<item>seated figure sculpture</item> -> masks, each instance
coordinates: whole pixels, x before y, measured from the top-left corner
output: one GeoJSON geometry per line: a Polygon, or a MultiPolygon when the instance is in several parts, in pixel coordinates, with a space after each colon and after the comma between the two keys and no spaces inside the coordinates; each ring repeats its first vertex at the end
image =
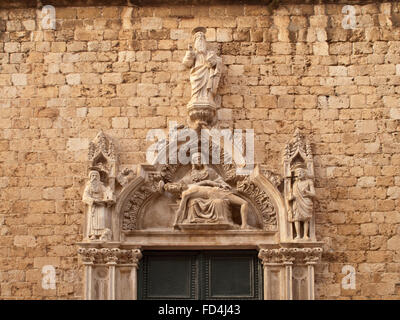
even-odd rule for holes
{"type": "Polygon", "coordinates": [[[176,183],[168,183],[163,186],[163,190],[182,195],[176,215],[174,227],[191,224],[209,224],[219,225],[228,228],[234,228],[236,227],[232,220],[231,205],[236,205],[240,206],[241,220],[241,229],[245,229],[252,228],[247,224],[248,208],[248,202],[233,193],[231,188],[215,170],[208,166],[200,163],[201,157],[201,153],[195,153],[192,157],[192,170],[176,183]]]}

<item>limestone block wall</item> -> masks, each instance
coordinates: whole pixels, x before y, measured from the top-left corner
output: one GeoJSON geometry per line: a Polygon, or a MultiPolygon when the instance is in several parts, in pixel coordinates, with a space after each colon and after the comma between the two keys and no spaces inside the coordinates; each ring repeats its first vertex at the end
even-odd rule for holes
{"type": "Polygon", "coordinates": [[[100,129],[115,139],[122,169],[146,162],[145,153],[150,143],[145,140],[149,129],[168,129],[169,120],[184,124],[190,91],[188,72],[180,63],[188,46],[192,27],[207,27],[207,39],[222,57],[225,68],[220,89],[221,105],[218,115],[221,127],[255,130],[256,161],[268,165],[271,170],[282,174],[281,151],[297,126],[312,139],[316,174],[316,238],[325,242],[322,263],[316,270],[316,299],[400,299],[400,265],[400,108],[400,5],[395,2],[354,5],[356,29],[343,29],[343,4],[301,4],[288,2],[271,12],[266,5],[147,5],[132,7],[111,4],[99,6],[56,6],[56,30],[42,30],[40,11],[24,5],[0,8],[0,299],[81,299],[83,269],[78,260],[76,242],[81,241],[84,207],[81,198],[87,174],[86,161],[88,144],[100,129]],[[54,265],[56,272],[56,289],[42,289],[43,265],[54,265]],[[342,269],[346,264],[355,268],[356,288],[352,290],[341,287],[342,269]]]}

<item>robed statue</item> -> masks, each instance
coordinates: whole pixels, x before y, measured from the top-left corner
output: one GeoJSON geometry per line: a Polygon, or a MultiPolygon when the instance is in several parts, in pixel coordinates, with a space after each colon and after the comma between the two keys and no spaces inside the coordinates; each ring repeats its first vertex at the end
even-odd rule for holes
{"type": "Polygon", "coordinates": [[[92,170],[89,174],[89,180],[85,188],[83,196],[83,201],[88,205],[87,236],[89,240],[111,240],[111,231],[108,224],[110,213],[110,208],[115,202],[115,197],[111,189],[111,188],[105,186],[100,179],[100,175],[98,171],[92,170]]]}
{"type": "Polygon", "coordinates": [[[291,214],[292,216],[290,220],[294,223],[296,234],[295,240],[298,240],[302,238],[306,240],[310,240],[309,233],[309,224],[311,219],[313,215],[313,199],[315,196],[315,191],[314,187],[313,180],[307,177],[307,171],[303,168],[296,168],[295,171],[295,180],[293,184],[292,191],[289,200],[292,204],[292,210],[291,214]],[[303,237],[301,234],[301,225],[303,225],[303,237]]]}
{"type": "Polygon", "coordinates": [[[215,99],[221,75],[222,63],[222,59],[217,56],[215,52],[207,49],[206,35],[206,29],[202,27],[198,27],[193,30],[194,38],[194,47],[189,45],[182,62],[186,67],[190,68],[191,98],[188,104],[189,114],[192,120],[202,120],[202,122],[207,123],[212,119],[209,118],[215,116],[216,103],[215,99]],[[203,119],[199,119],[202,115],[203,119]]]}

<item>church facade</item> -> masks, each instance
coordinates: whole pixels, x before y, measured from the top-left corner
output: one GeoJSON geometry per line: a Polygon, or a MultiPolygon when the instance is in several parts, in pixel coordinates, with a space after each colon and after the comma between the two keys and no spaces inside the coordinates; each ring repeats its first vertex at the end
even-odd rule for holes
{"type": "Polygon", "coordinates": [[[74,0],[39,2],[21,1],[0,5],[0,144],[1,148],[0,265],[0,299],[85,299],[89,300],[186,299],[310,300],[319,299],[400,299],[400,167],[399,112],[400,58],[400,4],[393,2],[268,1],[264,3],[212,1],[115,1],[84,3],[74,0]]]}

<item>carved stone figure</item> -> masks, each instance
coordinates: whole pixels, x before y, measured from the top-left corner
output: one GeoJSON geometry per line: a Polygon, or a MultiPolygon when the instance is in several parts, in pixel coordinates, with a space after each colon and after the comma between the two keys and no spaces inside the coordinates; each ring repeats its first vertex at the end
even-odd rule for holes
{"type": "Polygon", "coordinates": [[[313,181],[312,179],[307,178],[307,173],[305,169],[301,168],[297,168],[295,171],[295,180],[293,184],[292,193],[289,198],[289,200],[292,204],[292,211],[291,209],[292,216],[290,220],[294,222],[296,234],[295,241],[301,238],[309,240],[309,223],[312,217],[313,213],[313,198],[315,195],[315,191],[313,181]],[[301,237],[301,224],[303,224],[303,237],[301,237]]]}
{"type": "Polygon", "coordinates": [[[128,168],[125,168],[123,171],[118,174],[117,179],[120,185],[124,187],[125,186],[131,181],[135,178],[135,172],[132,170],[128,168]]]}
{"type": "Polygon", "coordinates": [[[292,240],[298,240],[302,239],[315,241],[315,222],[313,218],[313,199],[315,192],[313,183],[314,175],[314,170],[313,157],[310,144],[297,127],[294,133],[293,137],[288,143],[285,148],[283,157],[284,171],[284,191],[288,222],[292,224],[290,232],[292,240]],[[303,230],[303,236],[301,234],[303,230]]]}
{"type": "Polygon", "coordinates": [[[193,30],[194,38],[194,48],[190,44],[182,62],[186,67],[191,68],[190,75],[191,91],[191,99],[188,105],[190,119],[200,125],[200,126],[210,124],[214,118],[216,105],[215,98],[219,83],[221,74],[222,63],[222,59],[216,55],[214,51],[207,50],[207,44],[205,38],[206,29],[202,27],[198,27],[193,30]]]}
{"type": "Polygon", "coordinates": [[[110,212],[110,208],[115,202],[115,197],[111,189],[103,184],[100,179],[100,175],[98,171],[90,171],[89,176],[89,180],[85,188],[83,196],[83,200],[88,206],[88,221],[87,236],[89,240],[101,240],[103,241],[111,239],[111,230],[108,228],[107,223],[110,212]]]}
{"type": "Polygon", "coordinates": [[[206,165],[200,163],[201,153],[195,153],[192,157],[192,170],[177,183],[168,183],[163,187],[166,191],[177,194],[181,194],[181,200],[176,213],[175,228],[181,225],[194,224],[209,224],[220,225],[221,227],[232,228],[235,226],[232,220],[230,205],[238,205],[241,209],[241,228],[250,228],[247,222],[248,210],[248,202],[233,193],[231,188],[215,170],[206,165]]]}

